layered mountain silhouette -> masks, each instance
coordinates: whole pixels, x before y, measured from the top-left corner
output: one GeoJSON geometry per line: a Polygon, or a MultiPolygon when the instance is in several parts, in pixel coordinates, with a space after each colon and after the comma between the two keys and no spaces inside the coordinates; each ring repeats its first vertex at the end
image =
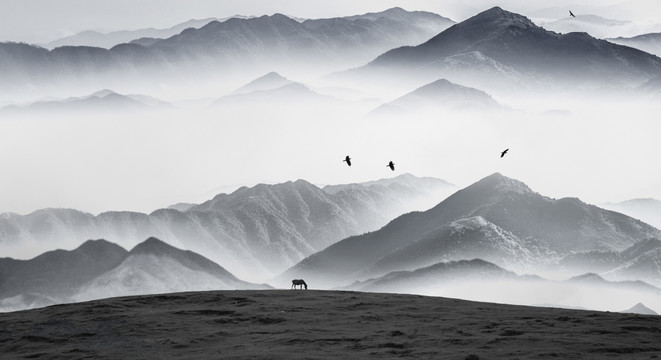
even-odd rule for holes
{"type": "Polygon", "coordinates": [[[495,173],[457,192],[430,210],[402,215],[375,232],[347,238],[305,259],[276,279],[276,281],[291,277],[314,278],[328,286],[337,285],[380,275],[395,270],[408,270],[442,261],[469,259],[482,256],[503,266],[531,263],[541,264],[558,260],[563,256],[576,252],[601,251],[623,251],[644,239],[661,237],[661,231],[647,224],[624,215],[586,204],[575,198],[551,199],[534,192],[521,182],[495,173]]]}
{"type": "Polygon", "coordinates": [[[641,198],[639,199],[633,199],[617,203],[608,203],[601,206],[604,208],[623,213],[635,218],[639,219],[649,224],[661,229],[661,201],[649,198],[641,198]]]}
{"type": "MultiPolygon", "coordinates": [[[[211,106],[218,108],[231,108],[236,107],[240,110],[245,111],[246,107],[251,105],[258,104],[262,106],[277,107],[282,107],[290,111],[303,110],[307,109],[307,106],[337,106],[343,104],[343,101],[327,95],[320,94],[312,90],[307,86],[303,84],[295,82],[291,82],[281,86],[269,89],[266,85],[264,90],[257,90],[225,96],[215,101],[211,106]]],[[[247,84],[248,89],[252,87],[259,87],[247,84]]],[[[246,87],[242,87],[241,89],[246,89],[246,87]]]]}
{"type": "Polygon", "coordinates": [[[63,250],[50,251],[29,260],[17,260],[10,258],[0,258],[0,293],[3,299],[21,295],[37,295],[61,298],[65,298],[76,292],[81,284],[88,282],[120,264],[128,253],[124,248],[104,240],[89,240],[74,250],[69,251],[63,250]]]}
{"type": "Polygon", "coordinates": [[[233,74],[243,71],[250,73],[271,71],[280,68],[300,69],[305,66],[316,69],[337,70],[367,62],[379,54],[394,47],[421,43],[454,23],[450,20],[431,13],[407,11],[397,8],[381,12],[354,17],[298,21],[281,14],[251,18],[231,18],[225,21],[212,21],[198,29],[188,28],[173,36],[162,39],[151,38],[116,45],[108,49],[86,46],[60,46],[52,50],[21,43],[0,43],[0,65],[1,91],[24,90],[36,86],[52,90],[64,85],[116,87],[126,83],[129,78],[133,82],[198,81],[212,76],[233,74]]]}
{"type": "Polygon", "coordinates": [[[580,308],[598,308],[604,306],[600,297],[608,293],[612,300],[625,304],[643,300],[657,306],[661,304],[658,300],[661,290],[642,281],[608,281],[596,274],[585,274],[565,280],[549,280],[535,275],[518,275],[494,264],[480,259],[472,259],[437,263],[410,271],[395,271],[378,277],[356,282],[340,289],[358,291],[424,294],[422,295],[450,296],[475,300],[512,303],[528,305],[538,305],[542,302],[553,302],[555,307],[580,308]]]}
{"type": "Polygon", "coordinates": [[[640,303],[638,303],[631,308],[626,310],[620,311],[623,313],[632,313],[644,315],[659,315],[659,314],[645,306],[644,304],[640,303]]]}
{"type": "Polygon", "coordinates": [[[444,111],[491,111],[504,110],[505,108],[497,102],[488,94],[480,90],[455,84],[445,79],[440,79],[417,89],[393,101],[381,106],[370,113],[372,115],[399,115],[407,113],[418,113],[444,111]]]}
{"type": "Polygon", "coordinates": [[[380,292],[401,292],[418,293],[423,292],[430,287],[438,286],[439,283],[456,282],[465,282],[471,280],[489,281],[508,280],[518,280],[519,276],[496,265],[480,259],[472,259],[447,262],[441,262],[409,271],[395,271],[376,278],[356,282],[344,288],[348,290],[380,292]]]}
{"type": "Polygon", "coordinates": [[[661,56],[661,33],[649,33],[631,37],[622,37],[612,38],[606,39],[609,41],[618,44],[631,47],[659,56],[661,56]]]}
{"type": "Polygon", "coordinates": [[[149,214],[130,212],[106,212],[97,216],[70,209],[43,209],[27,215],[0,214],[0,237],[4,249],[10,250],[21,244],[36,244],[40,246],[65,247],[80,243],[86,239],[103,238],[129,248],[147,238],[154,236],[170,244],[195,251],[220,264],[236,275],[250,280],[254,277],[264,278],[282,271],[309,255],[326,247],[343,238],[379,228],[393,218],[409,211],[428,208],[435,199],[442,198],[455,188],[441,180],[425,179],[417,181],[415,177],[407,175],[383,184],[356,185],[329,192],[303,180],[274,185],[261,184],[251,188],[244,187],[230,194],[221,194],[206,202],[190,207],[184,212],[173,209],[161,209],[149,214]]]}
{"type": "MultiPolygon", "coordinates": [[[[567,255],[560,260],[559,264],[563,267],[577,271],[582,272],[588,271],[608,274],[608,272],[620,267],[624,268],[627,264],[644,263],[648,260],[653,260],[648,258],[639,259],[639,257],[650,252],[654,253],[657,249],[661,249],[661,240],[652,238],[641,241],[622,251],[592,251],[575,253],[567,255]]],[[[655,271],[649,272],[644,276],[638,278],[654,283],[661,274],[658,269],[655,271]]]]}
{"type": "Polygon", "coordinates": [[[254,80],[234,91],[232,95],[250,93],[256,91],[263,91],[274,90],[282,87],[288,85],[293,84],[294,82],[284,77],[276,72],[270,72],[254,80]]]}
{"type": "Polygon", "coordinates": [[[0,259],[1,290],[0,311],[10,311],[28,307],[50,305],[56,303],[87,300],[128,295],[221,289],[263,289],[269,286],[249,283],[240,280],[219,265],[195,253],[175,248],[155,238],[150,238],[136,246],[129,252],[117,245],[103,240],[91,240],[72,251],[59,250],[48,252],[29,260],[0,259]]]}
{"type": "Polygon", "coordinates": [[[584,33],[558,34],[539,27],[526,17],[494,7],[449,28],[421,45],[400,47],[387,52],[364,67],[351,72],[345,75],[388,75],[401,79],[416,77],[420,79],[443,78],[469,86],[474,86],[484,89],[505,89],[515,84],[518,88],[530,86],[540,89],[551,86],[566,88],[613,86],[634,87],[661,73],[661,59],[645,52],[594,38],[584,33]]]}
{"type": "Polygon", "coordinates": [[[604,39],[610,37],[614,34],[628,32],[628,28],[632,27],[634,24],[629,21],[624,21],[604,18],[596,15],[588,14],[579,14],[574,17],[568,17],[554,21],[542,23],[541,26],[548,30],[564,34],[575,32],[580,32],[587,33],[596,38],[604,39]]]}
{"type": "Polygon", "coordinates": [[[119,265],[83,285],[74,297],[77,300],[88,300],[108,297],[158,293],[168,293],[182,291],[192,291],[222,289],[249,289],[268,288],[268,286],[249,283],[240,280],[219,265],[196,253],[175,248],[155,238],[149,238],[132,249],[119,265]]]}
{"type": "Polygon", "coordinates": [[[71,113],[100,111],[104,112],[143,111],[161,109],[173,109],[173,105],[155,98],[146,95],[132,94],[127,95],[119,94],[111,90],[105,89],[83,97],[74,97],[58,100],[45,100],[39,101],[23,106],[11,105],[0,109],[3,112],[25,114],[39,112],[50,114],[61,112],[71,113]]]}
{"type": "MultiPolygon", "coordinates": [[[[205,19],[192,19],[165,29],[160,29],[150,28],[134,30],[123,30],[107,32],[103,32],[91,30],[84,31],[79,33],[52,41],[43,46],[49,49],[65,46],[84,46],[97,47],[109,49],[119,44],[126,43],[144,38],[159,39],[168,38],[177,34],[188,28],[199,28],[207,24],[212,21],[224,21],[228,19],[207,18],[205,19]]],[[[234,16],[238,18],[249,18],[242,16],[234,16]]]]}

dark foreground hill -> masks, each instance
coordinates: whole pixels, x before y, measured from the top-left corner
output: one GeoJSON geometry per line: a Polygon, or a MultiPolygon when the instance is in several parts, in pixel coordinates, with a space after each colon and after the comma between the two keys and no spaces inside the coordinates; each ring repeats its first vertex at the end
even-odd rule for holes
{"type": "Polygon", "coordinates": [[[514,359],[577,358],[584,359],[647,359],[661,356],[661,346],[658,342],[661,327],[658,316],[516,306],[407,295],[331,291],[269,290],[263,291],[224,291],[183,293],[117,298],[10,313],[0,314],[0,351],[5,359],[34,358],[64,359],[173,358],[202,359],[265,358],[274,359],[317,358],[377,358],[514,359]]]}

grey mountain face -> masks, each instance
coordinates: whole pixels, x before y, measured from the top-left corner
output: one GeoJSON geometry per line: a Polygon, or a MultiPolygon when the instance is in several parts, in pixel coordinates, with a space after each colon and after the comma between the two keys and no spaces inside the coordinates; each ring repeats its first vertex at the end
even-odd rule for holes
{"type": "Polygon", "coordinates": [[[23,106],[19,106],[11,105],[0,109],[1,112],[17,114],[26,114],[43,113],[47,114],[60,113],[82,113],[98,111],[104,112],[107,111],[115,112],[134,111],[144,111],[160,109],[172,109],[173,105],[155,98],[144,95],[127,95],[119,94],[111,90],[105,89],[86,96],[80,97],[74,97],[58,100],[47,100],[39,101],[23,106]]]}
{"type": "Polygon", "coordinates": [[[596,15],[584,14],[579,14],[574,17],[568,16],[562,19],[554,21],[542,23],[541,26],[547,30],[563,34],[575,32],[580,32],[587,33],[596,38],[604,39],[612,36],[612,34],[621,33],[628,27],[633,25],[631,22],[604,18],[596,15]]]}
{"type": "Polygon", "coordinates": [[[58,209],[41,210],[28,215],[4,214],[0,215],[0,238],[5,248],[26,243],[47,244],[53,247],[81,240],[77,239],[104,238],[129,248],[146,238],[154,236],[174,245],[195,251],[221,264],[242,278],[265,278],[283,270],[309,255],[326,247],[343,238],[378,228],[394,217],[429,204],[429,199],[440,199],[451,187],[443,181],[415,181],[415,177],[405,176],[387,185],[352,186],[330,193],[302,180],[276,185],[261,185],[251,188],[242,188],[231,194],[220,194],[213,199],[182,212],[172,209],[162,209],[149,214],[126,212],[109,212],[95,216],[74,210],[58,209]]]}
{"type": "MultiPolygon", "coordinates": [[[[340,289],[347,290],[377,292],[408,293],[437,296],[448,296],[472,300],[538,306],[547,306],[567,308],[603,310],[608,309],[620,309],[633,303],[642,301],[657,309],[660,305],[661,289],[640,281],[608,281],[596,274],[588,273],[565,280],[549,280],[535,275],[518,275],[494,264],[480,259],[441,262],[409,271],[394,271],[378,277],[355,282],[340,289]]],[[[629,311],[643,313],[647,307],[638,306],[629,311]]]]}
{"type": "Polygon", "coordinates": [[[647,239],[639,242],[627,249],[622,251],[593,251],[573,253],[566,256],[559,261],[559,265],[563,268],[576,272],[592,272],[601,274],[608,279],[619,280],[641,280],[661,287],[661,268],[659,265],[659,254],[661,254],[661,240],[657,239],[647,239]]]}
{"type": "Polygon", "coordinates": [[[626,310],[620,311],[623,313],[631,313],[645,315],[659,315],[659,314],[645,306],[644,304],[640,303],[638,303],[631,308],[626,310]]]}
{"type": "Polygon", "coordinates": [[[660,231],[644,223],[621,214],[601,209],[571,198],[555,200],[539,195],[517,180],[494,174],[454,194],[430,210],[406,214],[392,221],[378,231],[345,239],[305,259],[275,280],[293,277],[309,277],[327,285],[335,285],[368,278],[372,273],[377,275],[404,265],[405,269],[416,268],[415,262],[420,261],[422,265],[441,260],[457,260],[489,255],[493,261],[523,264],[530,261],[542,263],[554,260],[571,252],[598,250],[610,250],[621,251],[645,238],[661,238],[660,231]]]}
{"type": "Polygon", "coordinates": [[[455,84],[445,79],[440,79],[417,89],[393,101],[383,105],[373,111],[371,115],[388,115],[390,114],[399,115],[407,113],[419,113],[445,111],[493,111],[504,110],[505,108],[494,100],[490,95],[480,90],[455,84]]]}
{"type": "Polygon", "coordinates": [[[132,249],[121,263],[112,269],[82,285],[77,293],[72,297],[77,301],[119,296],[188,291],[214,290],[221,289],[263,289],[269,286],[248,283],[239,279],[219,265],[196,253],[175,248],[155,238],[150,238],[132,249]]]}
{"type": "Polygon", "coordinates": [[[15,305],[5,299],[20,297],[21,303],[34,303],[38,304],[48,302],[54,299],[67,300],[78,290],[81,285],[110,270],[120,264],[127,255],[127,251],[115,244],[102,240],[89,240],[73,251],[58,250],[47,252],[29,260],[18,260],[7,258],[0,258],[0,304],[15,305]]]}
{"type": "Polygon", "coordinates": [[[641,280],[649,282],[654,285],[661,286],[661,245],[636,257],[622,263],[617,267],[605,273],[604,276],[614,279],[621,280],[641,280]]]}
{"type": "Polygon", "coordinates": [[[104,240],[88,241],[75,250],[69,251],[59,250],[45,253],[33,259],[28,260],[0,259],[0,273],[2,279],[0,297],[0,311],[10,311],[37,306],[43,306],[58,303],[119,296],[169,292],[223,289],[260,289],[268,286],[243,282],[217,264],[193,252],[180,250],[154,238],[150,238],[135,247],[129,252],[117,245],[104,240]]]}
{"type": "Polygon", "coordinates": [[[657,56],[661,56],[661,33],[648,33],[650,34],[645,34],[628,38],[623,37],[611,38],[607,40],[613,43],[631,47],[653,54],[657,56]]]}
{"type": "Polygon", "coordinates": [[[254,80],[238,89],[233,92],[233,94],[243,94],[252,92],[257,91],[265,91],[277,89],[293,83],[293,81],[287,79],[276,72],[270,72],[254,80]]]}
{"type": "MultiPolygon", "coordinates": [[[[647,198],[648,199],[634,199],[625,201],[618,203],[610,203],[602,205],[604,208],[623,213],[661,229],[661,201],[647,198]]],[[[661,87],[659,87],[660,91],[661,87]]]]}
{"type": "Polygon", "coordinates": [[[104,32],[90,30],[81,32],[74,35],[55,40],[44,45],[45,48],[51,49],[64,46],[84,46],[97,47],[109,49],[119,44],[128,43],[134,40],[142,38],[154,38],[159,39],[168,38],[175,35],[188,28],[199,28],[207,24],[212,21],[224,21],[228,19],[206,18],[208,19],[193,19],[165,29],[158,29],[152,28],[133,30],[123,30],[104,33],[104,32]]]}
{"type": "Polygon", "coordinates": [[[514,84],[519,89],[529,86],[539,90],[550,88],[575,88],[611,86],[632,88],[661,73],[661,59],[641,51],[596,39],[584,33],[557,34],[537,26],[526,17],[495,7],[449,28],[421,45],[397,48],[383,54],[365,67],[351,72],[355,76],[375,74],[395,76],[399,78],[416,77],[420,79],[445,78],[469,86],[474,86],[491,91],[505,91],[514,84]]]}
{"type": "Polygon", "coordinates": [[[115,87],[125,83],[128,78],[135,82],[141,80],[174,81],[180,77],[199,80],[218,74],[231,75],[238,71],[265,72],[280,68],[299,69],[306,64],[317,69],[321,66],[336,70],[365,63],[379,54],[394,47],[421,43],[451,25],[451,21],[435,14],[420,12],[409,13],[400,9],[392,9],[385,12],[362,17],[309,20],[299,22],[280,14],[248,19],[233,18],[223,22],[213,21],[198,29],[189,28],[174,36],[159,40],[140,41],[130,44],[119,44],[109,49],[80,46],[64,46],[49,50],[25,44],[0,43],[1,91],[16,91],[33,86],[52,87],[72,85],[115,87]]]}
{"type": "Polygon", "coordinates": [[[462,282],[473,280],[488,281],[511,280],[518,280],[519,276],[496,265],[480,259],[472,259],[447,262],[441,262],[409,271],[394,271],[379,277],[363,281],[358,281],[344,288],[348,290],[360,291],[425,293],[426,289],[437,286],[441,283],[462,282]]]}

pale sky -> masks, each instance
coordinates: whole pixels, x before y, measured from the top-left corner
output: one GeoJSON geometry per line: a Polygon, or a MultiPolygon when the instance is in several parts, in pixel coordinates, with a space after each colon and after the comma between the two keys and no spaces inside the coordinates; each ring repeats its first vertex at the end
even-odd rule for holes
{"type": "Polygon", "coordinates": [[[571,7],[577,11],[598,13],[603,16],[625,20],[653,21],[661,6],[657,0],[607,0],[584,2],[576,0],[558,0],[549,5],[548,0],[475,0],[471,1],[451,0],[447,1],[427,0],[234,0],[96,0],[0,0],[0,41],[18,41],[32,43],[44,43],[86,30],[106,31],[136,29],[149,27],[166,28],[188,20],[215,17],[221,18],[238,14],[245,15],[268,15],[278,12],[297,17],[310,18],[332,17],[358,14],[382,10],[396,6],[409,10],[423,10],[437,13],[457,21],[463,20],[486,8],[498,5],[508,10],[525,14],[533,10],[557,7],[571,7]]]}

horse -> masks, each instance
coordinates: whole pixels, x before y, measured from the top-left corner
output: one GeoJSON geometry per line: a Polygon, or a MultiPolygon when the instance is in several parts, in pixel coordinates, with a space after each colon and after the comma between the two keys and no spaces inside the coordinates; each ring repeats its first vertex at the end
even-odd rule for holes
{"type": "Polygon", "coordinates": [[[294,289],[298,286],[300,285],[300,286],[302,290],[304,286],[305,287],[306,291],[308,287],[306,283],[303,279],[294,279],[293,281],[292,279],[292,284],[291,288],[294,289]]]}

